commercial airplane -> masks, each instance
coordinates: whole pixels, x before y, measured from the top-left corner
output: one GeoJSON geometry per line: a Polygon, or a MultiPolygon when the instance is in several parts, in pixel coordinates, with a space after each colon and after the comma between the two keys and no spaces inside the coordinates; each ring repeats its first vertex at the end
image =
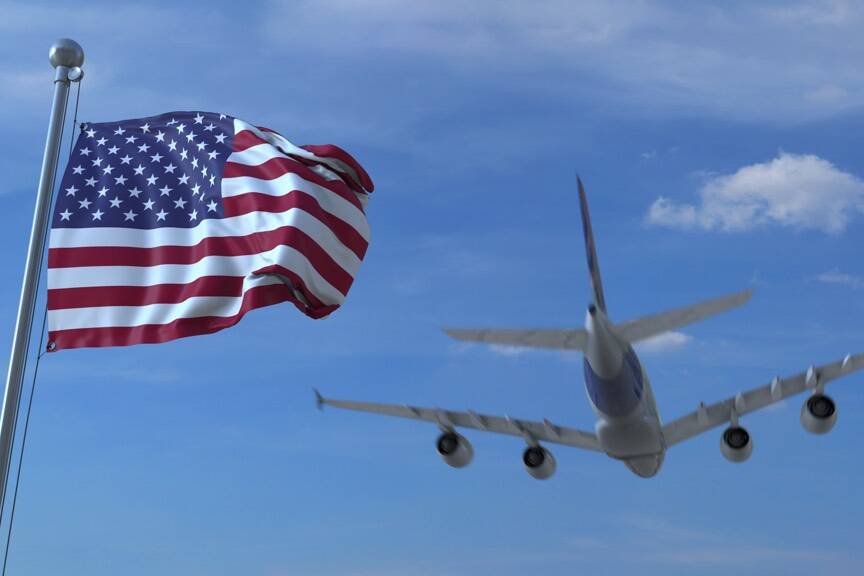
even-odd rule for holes
{"type": "Polygon", "coordinates": [[[473,458],[473,446],[455,429],[468,428],[522,437],[527,445],[523,455],[523,462],[529,474],[538,479],[547,479],[555,473],[556,460],[542,442],[565,445],[603,453],[622,462],[636,475],[647,479],[659,473],[667,448],[723,424],[729,424],[720,437],[720,451],[731,462],[743,462],[750,457],[753,447],[751,436],[739,421],[742,416],[806,391],[811,392],[801,409],[800,419],[804,429],[816,435],[832,430],[837,418],[835,402],[823,392],[826,384],[864,366],[864,353],[846,356],[841,360],[820,366],[812,366],[804,372],[784,378],[775,377],[770,383],[707,406],[702,402],[695,411],[666,424],[661,421],[648,377],[631,344],[744,304],[752,296],[750,290],[622,323],[613,323],[608,317],[583,182],[577,180],[587,258],[593,292],[593,302],[588,306],[584,329],[544,330],[444,329],[454,339],[504,345],[581,351],[584,356],[584,380],[589,400],[597,416],[594,432],[579,430],[555,424],[545,419],[541,422],[441,409],[329,399],[315,391],[318,407],[326,406],[427,421],[437,424],[441,431],[436,449],[446,463],[457,468],[465,467],[473,458]]]}

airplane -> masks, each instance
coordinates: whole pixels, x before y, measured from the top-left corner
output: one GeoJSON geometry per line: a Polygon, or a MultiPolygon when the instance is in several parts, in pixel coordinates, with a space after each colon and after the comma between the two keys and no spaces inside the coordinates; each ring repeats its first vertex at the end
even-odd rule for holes
{"type": "Polygon", "coordinates": [[[806,371],[784,378],[776,377],[769,383],[710,405],[700,404],[696,410],[666,424],[661,421],[648,376],[633,348],[632,344],[743,305],[751,298],[752,289],[622,323],[613,323],[608,316],[585,191],[581,180],[577,177],[581,214],[593,300],[588,306],[584,329],[444,329],[449,336],[458,340],[500,345],[581,351],[583,355],[584,381],[589,401],[597,417],[593,433],[552,423],[548,420],[535,421],[434,408],[328,399],[315,390],[317,405],[422,420],[437,424],[441,432],[436,444],[437,452],[449,466],[460,468],[468,465],[473,457],[473,446],[456,428],[466,428],[520,437],[527,443],[522,459],[527,472],[533,477],[541,480],[550,478],[556,471],[556,459],[542,443],[559,444],[602,453],[621,461],[637,476],[649,479],[659,472],[668,448],[721,425],[729,423],[720,438],[721,453],[729,462],[745,462],[752,455],[753,439],[740,420],[742,416],[806,391],[811,391],[800,412],[800,422],[809,433],[825,434],[833,428],[837,419],[836,403],[824,393],[825,384],[864,367],[864,353],[846,356],[841,360],[819,366],[810,366],[806,371]]]}

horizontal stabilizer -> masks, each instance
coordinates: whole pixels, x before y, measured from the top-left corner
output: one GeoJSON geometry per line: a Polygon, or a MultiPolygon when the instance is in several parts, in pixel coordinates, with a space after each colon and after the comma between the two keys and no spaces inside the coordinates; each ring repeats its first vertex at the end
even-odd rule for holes
{"type": "Polygon", "coordinates": [[[533,330],[527,329],[508,330],[504,329],[454,329],[444,328],[445,333],[456,340],[470,341],[509,346],[526,347],[549,349],[584,350],[587,342],[587,335],[585,331],[580,329],[548,330],[542,329],[533,330]]]}
{"type": "Polygon", "coordinates": [[[751,298],[753,291],[750,289],[734,294],[671,310],[614,326],[614,332],[628,342],[636,342],[698,321],[744,304],[751,298]]]}

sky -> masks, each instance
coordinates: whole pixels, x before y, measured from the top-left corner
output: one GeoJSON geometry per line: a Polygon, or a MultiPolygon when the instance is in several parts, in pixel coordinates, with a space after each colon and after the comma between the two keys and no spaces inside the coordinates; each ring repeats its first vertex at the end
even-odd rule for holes
{"type": "Polygon", "coordinates": [[[421,2],[405,0],[247,2],[0,2],[0,119],[5,130],[0,161],[3,219],[0,240],[5,282],[0,283],[0,348],[9,350],[52,93],[48,48],[57,37],[74,37],[86,52],[78,120],[104,122],[188,109],[223,112],[279,131],[295,143],[338,143],[362,163],[377,184],[367,209],[374,239],[345,305],[326,320],[310,320],[288,304],[253,311],[231,330],[159,345],[63,351],[41,358],[9,556],[9,574],[331,576],[577,574],[855,574],[864,561],[860,545],[864,504],[859,438],[864,434],[864,376],[852,375],[829,387],[840,411],[836,429],[824,438],[808,435],[799,424],[800,397],[742,419],[754,438],[754,456],[744,464],[728,464],[719,453],[719,429],[672,448],[658,477],[642,480],[607,456],[551,445],[559,470],[549,481],[535,481],[521,467],[521,440],[468,431],[476,459],[465,470],[450,469],[436,454],[434,425],[314,408],[313,387],[332,397],[475,410],[592,429],[594,419],[581,382],[581,355],[467,345],[448,340],[440,327],[580,327],[590,296],[578,215],[576,174],[587,188],[610,316],[620,321],[750,287],[756,294],[745,307],[649,342],[638,348],[665,420],[781,376],[864,350],[864,261],[864,171],[860,162],[864,121],[864,9],[852,0],[702,3],[666,1],[421,2]]]}

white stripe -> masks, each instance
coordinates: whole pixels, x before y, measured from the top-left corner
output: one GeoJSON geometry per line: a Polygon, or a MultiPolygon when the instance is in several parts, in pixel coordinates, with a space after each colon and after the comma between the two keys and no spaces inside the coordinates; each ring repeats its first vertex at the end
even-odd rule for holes
{"type": "Polygon", "coordinates": [[[263,131],[254,126],[235,118],[235,135],[244,130],[249,130],[261,138],[282,149],[285,153],[305,158],[322,163],[338,171],[348,174],[357,184],[362,186],[360,179],[353,167],[335,158],[318,156],[306,150],[295,145],[280,135],[272,132],[263,131]]]}
{"type": "Polygon", "coordinates": [[[334,181],[338,181],[344,183],[344,180],[335,172],[320,164],[304,165],[297,160],[284,154],[281,150],[268,143],[261,143],[250,147],[240,152],[233,152],[229,157],[227,161],[248,166],[257,166],[265,162],[274,158],[278,158],[287,159],[316,173],[327,180],[334,181]]]}
{"type": "Polygon", "coordinates": [[[223,276],[242,277],[251,276],[255,270],[277,264],[292,271],[302,278],[307,288],[324,304],[341,304],[345,296],[322,277],[302,253],[288,246],[280,246],[267,252],[244,256],[209,256],[192,265],[168,264],[148,267],[132,266],[99,266],[49,269],[47,281],[47,289],[76,288],[98,286],[152,286],[162,284],[187,284],[206,276],[223,276]]]}
{"type": "MultiPolygon", "coordinates": [[[[177,304],[153,304],[142,306],[112,306],[50,310],[48,316],[49,330],[54,331],[84,328],[127,327],[146,325],[156,325],[167,324],[181,318],[214,317],[232,317],[238,313],[242,304],[242,295],[237,297],[221,297],[203,296],[193,297],[177,304]]],[[[244,278],[243,295],[253,287],[281,284],[280,279],[270,276],[244,278]]]]}
{"type": "Polygon", "coordinates": [[[232,218],[206,220],[194,228],[163,228],[148,230],[121,228],[60,228],[52,230],[48,248],[130,247],[153,248],[164,246],[194,246],[206,238],[244,236],[258,232],[269,232],[285,226],[292,226],[307,234],[344,269],[354,277],[362,262],[353,251],[343,244],[328,226],[312,215],[299,208],[293,208],[285,212],[277,213],[255,212],[232,218]]]}
{"type": "Polygon", "coordinates": [[[365,214],[353,204],[338,194],[324,187],[306,180],[294,173],[287,173],[270,181],[249,176],[226,178],[222,179],[222,197],[232,197],[251,192],[256,192],[273,196],[282,196],[293,190],[300,190],[316,198],[324,210],[346,222],[354,228],[368,241],[369,237],[369,227],[365,214]]]}

